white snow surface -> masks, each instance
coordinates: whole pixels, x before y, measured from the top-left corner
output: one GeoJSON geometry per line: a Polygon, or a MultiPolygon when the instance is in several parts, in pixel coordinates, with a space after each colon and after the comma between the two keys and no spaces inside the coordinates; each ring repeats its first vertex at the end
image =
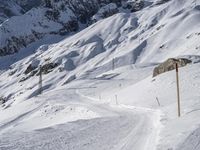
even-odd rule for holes
{"type": "MultiPolygon", "coordinates": [[[[199,94],[200,82],[199,46],[200,1],[172,0],[158,6],[154,0],[151,5],[136,13],[120,12],[106,19],[103,19],[81,31],[75,34],[66,37],[50,36],[32,44],[15,54],[0,58],[0,97],[7,97],[7,103],[0,105],[0,149],[7,150],[105,150],[199,150],[200,124],[199,116],[200,112],[199,94]],[[181,118],[177,117],[176,83],[175,71],[171,71],[152,78],[152,74],[154,66],[171,57],[184,57],[192,59],[193,63],[180,69],[181,118]],[[36,68],[49,63],[55,63],[59,65],[43,76],[43,93],[38,95],[38,83],[39,79],[38,75],[23,74],[30,64],[36,68]],[[20,80],[29,76],[25,81],[20,80]],[[159,107],[157,100],[161,103],[159,107]]],[[[26,14],[28,20],[29,14],[26,14]]]]}

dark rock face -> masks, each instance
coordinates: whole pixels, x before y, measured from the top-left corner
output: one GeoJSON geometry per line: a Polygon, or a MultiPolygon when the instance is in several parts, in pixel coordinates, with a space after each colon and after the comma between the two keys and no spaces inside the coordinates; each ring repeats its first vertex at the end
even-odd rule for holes
{"type": "Polygon", "coordinates": [[[86,0],[88,1],[80,0],[54,0],[56,1],[50,0],[44,0],[43,2],[43,6],[49,8],[53,9],[53,10],[58,12],[60,11],[64,11],[68,9],[69,9],[73,12],[76,17],[77,20],[82,23],[85,24],[90,20],[92,16],[96,14],[100,8],[105,6],[106,5],[111,3],[115,3],[117,6],[121,6],[121,4],[122,0],[86,0]]]}
{"type": "Polygon", "coordinates": [[[41,70],[43,74],[47,74],[51,72],[51,70],[52,72],[54,68],[58,66],[58,64],[54,63],[48,63],[44,65],[41,67],[41,70]]]}
{"type": "MultiPolygon", "coordinates": [[[[40,71],[40,70],[39,66],[33,66],[31,63],[27,68],[24,73],[26,75],[20,79],[19,82],[23,82],[29,79],[33,76],[36,75],[38,76],[40,71]]],[[[53,69],[57,67],[59,65],[56,63],[49,62],[47,63],[42,66],[41,65],[41,70],[42,74],[47,74],[53,71],[53,69]]]]}
{"type": "Polygon", "coordinates": [[[7,100],[7,98],[2,96],[0,98],[0,105],[4,104],[7,100]]]}
{"type": "Polygon", "coordinates": [[[7,45],[1,48],[0,46],[0,56],[3,56],[11,54],[18,52],[20,48],[23,48],[27,46],[27,45],[32,43],[38,40],[39,39],[40,39],[45,35],[41,33],[37,33],[36,31],[32,30],[32,34],[23,36],[13,36],[7,39],[6,41],[7,45]]]}
{"type": "Polygon", "coordinates": [[[77,20],[75,19],[73,20],[72,18],[72,20],[64,24],[63,23],[63,28],[60,29],[59,32],[60,35],[65,35],[70,32],[74,32],[78,30],[79,29],[79,25],[77,20]]]}
{"type": "Polygon", "coordinates": [[[30,64],[25,71],[24,74],[28,74],[37,68],[35,67],[30,64]]]}
{"type": "Polygon", "coordinates": [[[153,73],[153,77],[154,77],[162,73],[176,69],[175,68],[175,64],[178,63],[178,66],[181,67],[186,66],[187,64],[192,62],[191,60],[183,58],[176,59],[172,58],[171,58],[166,61],[162,63],[154,69],[153,73]]]}
{"type": "Polygon", "coordinates": [[[41,5],[42,4],[42,0],[12,0],[14,1],[19,5],[21,5],[19,6],[23,9],[23,13],[24,13],[35,7],[37,7],[41,5]]]}
{"type": "Polygon", "coordinates": [[[131,10],[131,12],[135,12],[141,10],[143,7],[144,9],[144,1],[142,0],[137,0],[133,1],[128,1],[126,5],[124,7],[131,10]]]}
{"type": "Polygon", "coordinates": [[[109,4],[104,6],[100,8],[98,12],[92,17],[92,22],[97,22],[98,20],[106,18],[111,16],[119,12],[117,5],[115,3],[111,3],[109,4]]]}

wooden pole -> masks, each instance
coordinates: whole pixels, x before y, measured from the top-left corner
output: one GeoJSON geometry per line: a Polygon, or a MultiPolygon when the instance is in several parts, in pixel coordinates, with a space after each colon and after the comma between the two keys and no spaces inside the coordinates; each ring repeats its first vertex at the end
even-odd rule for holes
{"type": "Polygon", "coordinates": [[[39,72],[39,94],[42,94],[42,69],[40,65],[39,72]]]}
{"type": "Polygon", "coordinates": [[[178,64],[176,61],[176,76],[177,90],[177,97],[178,111],[178,117],[182,116],[181,115],[180,104],[180,96],[179,83],[179,75],[178,64]]]}
{"type": "Polygon", "coordinates": [[[116,69],[115,68],[115,58],[113,58],[112,63],[112,70],[116,69]]]}
{"type": "Polygon", "coordinates": [[[159,106],[161,106],[159,100],[157,96],[156,98],[157,102],[159,106]]]}

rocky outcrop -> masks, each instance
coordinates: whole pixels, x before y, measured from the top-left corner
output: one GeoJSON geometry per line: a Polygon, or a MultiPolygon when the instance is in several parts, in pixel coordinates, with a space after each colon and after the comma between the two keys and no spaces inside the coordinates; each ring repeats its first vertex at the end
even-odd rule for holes
{"type": "Polygon", "coordinates": [[[187,64],[192,62],[191,60],[184,58],[179,58],[177,59],[171,58],[166,61],[162,63],[158,66],[155,68],[154,67],[153,73],[153,77],[154,77],[162,73],[176,69],[175,68],[175,64],[177,63],[179,67],[182,67],[187,65],[187,64]]]}
{"type": "Polygon", "coordinates": [[[92,18],[92,22],[96,22],[102,19],[106,18],[115,14],[119,12],[117,5],[115,3],[111,3],[107,5],[102,7],[92,18]]]}
{"type": "Polygon", "coordinates": [[[7,100],[7,98],[2,96],[0,98],[0,105],[4,104],[7,100]]]}
{"type": "Polygon", "coordinates": [[[131,10],[131,12],[135,12],[141,10],[143,8],[144,8],[145,5],[143,0],[136,0],[134,1],[128,1],[123,7],[131,10]]]}
{"type": "Polygon", "coordinates": [[[57,67],[59,65],[56,63],[48,62],[41,66],[37,65],[37,66],[31,64],[29,65],[28,66],[25,71],[24,74],[25,76],[22,77],[19,81],[19,82],[23,82],[27,80],[33,76],[36,75],[38,76],[41,68],[42,75],[43,74],[47,74],[53,71],[53,69],[57,67]]]}
{"type": "MultiPolygon", "coordinates": [[[[2,56],[12,54],[18,52],[20,48],[24,48],[28,46],[30,44],[42,38],[46,34],[39,33],[33,30],[29,32],[31,32],[31,34],[22,36],[13,36],[9,37],[6,39],[6,43],[4,47],[0,48],[0,56],[2,56]]],[[[1,30],[1,26],[0,28],[1,30]]]]}
{"type": "Polygon", "coordinates": [[[41,65],[41,70],[43,74],[47,74],[53,71],[54,68],[58,66],[58,64],[56,63],[48,63],[44,64],[42,67],[41,65]]]}

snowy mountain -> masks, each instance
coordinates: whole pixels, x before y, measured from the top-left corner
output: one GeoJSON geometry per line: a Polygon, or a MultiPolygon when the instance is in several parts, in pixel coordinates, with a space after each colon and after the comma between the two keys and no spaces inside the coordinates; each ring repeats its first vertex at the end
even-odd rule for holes
{"type": "Polygon", "coordinates": [[[113,4],[111,0],[109,1],[103,0],[99,2],[98,0],[82,1],[78,0],[70,1],[63,0],[55,1],[49,1],[47,0],[42,2],[40,7],[35,7],[32,9],[27,9],[32,6],[28,6],[24,3],[22,7],[30,11],[21,16],[13,17],[7,21],[2,24],[0,28],[1,40],[0,38],[1,48],[0,46],[1,55],[5,55],[10,54],[17,52],[22,48],[26,47],[30,44],[43,38],[47,36],[54,35],[65,35],[71,32],[77,31],[82,29],[87,26],[91,19],[93,15],[95,15],[101,7],[105,7],[103,11],[99,12],[103,18],[108,17],[118,12],[118,8],[121,4],[121,1],[114,1],[113,4]],[[115,7],[106,7],[107,4],[111,4],[115,7]]]}
{"type": "Polygon", "coordinates": [[[17,16],[21,15],[25,13],[31,9],[35,7],[37,7],[41,4],[41,0],[10,0],[6,1],[4,0],[0,0],[0,23],[4,22],[5,20],[10,18],[14,16],[17,16]]]}
{"type": "Polygon", "coordinates": [[[12,13],[12,15],[4,15],[3,20],[8,19],[0,24],[0,85],[1,89],[0,96],[0,114],[5,114],[0,116],[0,149],[15,149],[19,150],[36,149],[60,149],[113,150],[131,149],[144,150],[186,150],[191,149],[198,150],[199,132],[199,90],[200,34],[200,1],[176,0],[117,0],[69,0],[44,0],[37,3],[30,1],[7,1],[0,5],[7,6],[10,10],[20,13],[12,13]],[[174,70],[152,78],[154,67],[170,58],[183,58],[189,59],[192,63],[180,69],[181,101],[181,118],[177,117],[176,91],[175,74],[174,70]],[[39,94],[41,85],[43,93],[39,94]],[[42,77],[42,85],[38,84],[42,77]],[[40,76],[40,68],[42,76],[40,76]]]}

